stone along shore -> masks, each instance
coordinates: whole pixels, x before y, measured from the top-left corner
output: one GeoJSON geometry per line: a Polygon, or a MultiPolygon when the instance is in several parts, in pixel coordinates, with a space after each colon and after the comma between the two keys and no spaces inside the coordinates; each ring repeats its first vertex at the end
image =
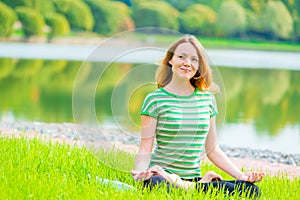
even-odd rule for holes
{"type": "MultiPolygon", "coordinates": [[[[0,122],[0,128],[1,134],[16,134],[29,133],[35,136],[45,136],[55,140],[72,141],[83,141],[84,143],[91,142],[104,141],[105,143],[129,145],[138,146],[140,141],[139,135],[137,133],[133,134],[129,134],[117,128],[113,128],[95,127],[83,125],[75,125],[71,123],[52,123],[30,122],[0,122]]],[[[300,154],[287,154],[279,152],[272,151],[268,149],[264,150],[245,148],[232,148],[225,145],[221,145],[221,147],[228,156],[234,158],[247,158],[259,160],[263,160],[267,161],[271,163],[278,163],[290,165],[295,166],[300,166],[300,154]]]]}

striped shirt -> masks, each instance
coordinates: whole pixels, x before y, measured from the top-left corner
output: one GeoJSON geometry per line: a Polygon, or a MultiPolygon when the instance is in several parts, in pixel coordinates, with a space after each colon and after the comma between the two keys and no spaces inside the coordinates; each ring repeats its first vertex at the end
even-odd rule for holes
{"type": "Polygon", "coordinates": [[[150,166],[158,165],[163,167],[167,172],[176,174],[183,178],[192,178],[201,176],[200,166],[201,158],[200,158],[210,125],[210,119],[218,113],[214,96],[208,92],[203,92],[196,88],[192,94],[187,96],[181,96],[173,94],[163,88],[160,88],[155,91],[147,95],[142,106],[141,115],[147,115],[157,119],[156,136],[156,147],[151,157],[150,166]]]}

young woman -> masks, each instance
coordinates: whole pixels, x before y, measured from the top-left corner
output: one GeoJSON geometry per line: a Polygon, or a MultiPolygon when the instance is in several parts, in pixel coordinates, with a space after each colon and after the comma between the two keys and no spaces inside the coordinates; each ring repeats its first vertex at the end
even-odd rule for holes
{"type": "Polygon", "coordinates": [[[143,181],[145,186],[153,187],[158,184],[165,182],[184,188],[194,187],[205,192],[210,186],[218,188],[225,188],[225,192],[230,193],[235,191],[242,192],[250,192],[252,195],[259,196],[259,188],[252,183],[262,180],[264,173],[252,172],[244,173],[236,167],[220,148],[217,142],[215,118],[218,112],[213,94],[209,92],[212,85],[212,78],[210,68],[206,60],[204,49],[200,43],[194,36],[186,35],[171,45],[167,51],[161,65],[157,71],[156,77],[158,89],[147,96],[144,101],[141,112],[142,130],[141,144],[136,158],[135,169],[131,172],[135,180],[143,181]],[[200,169],[201,155],[204,147],[208,158],[219,168],[238,180],[224,181],[221,176],[213,172],[208,172],[202,178],[200,169]],[[157,144],[153,153],[154,137],[157,144]]]}

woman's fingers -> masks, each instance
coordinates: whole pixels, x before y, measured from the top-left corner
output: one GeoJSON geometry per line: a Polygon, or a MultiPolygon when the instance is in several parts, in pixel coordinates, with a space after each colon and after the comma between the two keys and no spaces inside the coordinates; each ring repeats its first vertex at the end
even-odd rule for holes
{"type": "Polygon", "coordinates": [[[241,180],[247,181],[252,183],[261,181],[265,175],[265,173],[263,172],[246,172],[248,173],[244,173],[243,177],[242,175],[240,179],[241,180]]]}
{"type": "Polygon", "coordinates": [[[152,178],[150,177],[154,174],[150,173],[152,172],[148,170],[146,171],[138,171],[132,170],[131,173],[134,179],[134,180],[139,181],[146,180],[150,178],[152,178]]]}

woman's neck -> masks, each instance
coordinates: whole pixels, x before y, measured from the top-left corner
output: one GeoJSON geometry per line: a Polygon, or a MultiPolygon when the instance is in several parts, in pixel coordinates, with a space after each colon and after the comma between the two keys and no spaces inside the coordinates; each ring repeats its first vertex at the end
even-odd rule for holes
{"type": "Polygon", "coordinates": [[[184,96],[192,94],[194,92],[195,88],[196,87],[192,86],[190,82],[185,80],[183,81],[175,81],[172,79],[164,88],[170,92],[174,94],[180,95],[184,96]]]}

